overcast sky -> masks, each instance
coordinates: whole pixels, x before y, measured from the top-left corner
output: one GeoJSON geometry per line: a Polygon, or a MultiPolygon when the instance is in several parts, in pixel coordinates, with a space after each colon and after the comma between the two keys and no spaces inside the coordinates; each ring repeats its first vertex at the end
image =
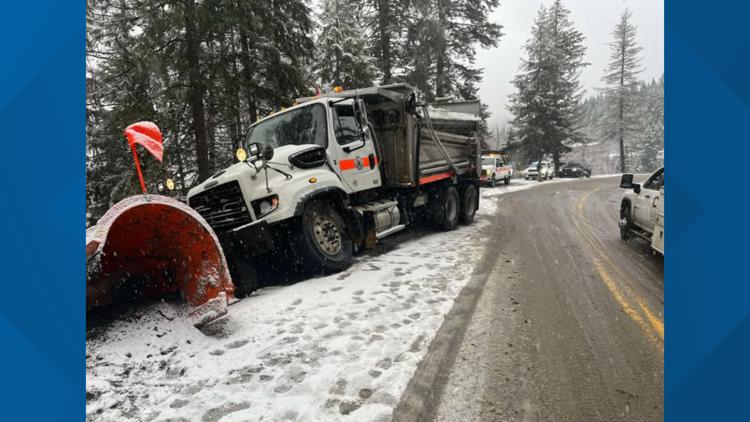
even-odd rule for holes
{"type": "MultiPolygon", "coordinates": [[[[585,36],[586,60],[590,65],[582,72],[581,81],[587,93],[593,93],[595,89],[602,86],[601,78],[608,61],[610,52],[608,44],[611,40],[611,31],[627,5],[633,13],[634,22],[637,27],[637,41],[643,49],[642,54],[644,71],[640,77],[644,79],[658,78],[663,72],[663,51],[664,14],[663,1],[657,0],[565,0],[564,3],[571,12],[571,17],[577,28],[585,36]]],[[[497,48],[477,51],[477,64],[484,69],[484,77],[480,87],[480,99],[489,106],[492,114],[489,128],[494,129],[496,123],[501,123],[504,118],[511,118],[506,108],[509,94],[513,92],[511,81],[518,70],[523,52],[522,48],[529,37],[531,26],[541,4],[550,5],[553,0],[500,0],[501,4],[491,16],[491,21],[503,24],[503,34],[497,48]]]]}

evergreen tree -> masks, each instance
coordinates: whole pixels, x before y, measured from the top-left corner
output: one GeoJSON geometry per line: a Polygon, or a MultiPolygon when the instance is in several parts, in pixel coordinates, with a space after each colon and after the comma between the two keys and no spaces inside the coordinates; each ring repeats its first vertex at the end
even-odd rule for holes
{"type": "Polygon", "coordinates": [[[637,75],[642,71],[639,54],[641,50],[636,41],[636,27],[631,23],[632,14],[627,8],[622,14],[619,21],[612,32],[613,41],[610,45],[611,49],[610,60],[603,80],[608,85],[607,92],[610,102],[605,125],[605,136],[617,138],[619,145],[620,172],[627,172],[627,156],[626,145],[638,131],[637,120],[637,107],[639,103],[637,85],[637,75]]]}
{"type": "Polygon", "coordinates": [[[473,99],[477,97],[478,84],[481,80],[482,71],[474,66],[477,46],[488,48],[496,46],[501,34],[501,25],[491,22],[487,18],[498,5],[498,0],[416,0],[407,15],[410,22],[406,45],[407,59],[404,64],[406,71],[406,79],[419,88],[428,98],[449,96],[464,99],[473,99]]]}
{"type": "Polygon", "coordinates": [[[371,86],[376,76],[377,71],[374,58],[368,54],[360,10],[355,4],[341,0],[324,0],[320,17],[320,30],[316,41],[318,58],[316,69],[322,85],[335,85],[350,88],[371,86]]]}
{"type": "Polygon", "coordinates": [[[147,183],[152,188],[168,174],[176,180],[176,195],[184,195],[191,186],[232,161],[233,151],[241,142],[246,129],[258,116],[291,104],[296,97],[308,94],[307,89],[313,85],[310,75],[313,51],[311,11],[304,0],[289,0],[282,2],[266,2],[250,0],[88,0],[87,6],[87,151],[90,163],[87,169],[88,210],[93,222],[110,206],[124,197],[139,192],[131,157],[122,135],[125,126],[140,120],[153,120],[162,130],[165,146],[164,165],[147,159],[142,162],[147,183]]]}
{"type": "Polygon", "coordinates": [[[526,56],[522,61],[520,71],[512,81],[517,91],[511,95],[509,109],[514,116],[512,123],[514,136],[521,144],[527,156],[539,161],[547,154],[552,155],[557,165],[562,154],[570,150],[565,144],[580,139],[579,123],[581,92],[579,77],[581,68],[587,65],[583,60],[585,49],[583,45],[583,35],[574,28],[567,9],[557,0],[550,8],[540,7],[532,29],[532,35],[524,47],[526,56]]]}

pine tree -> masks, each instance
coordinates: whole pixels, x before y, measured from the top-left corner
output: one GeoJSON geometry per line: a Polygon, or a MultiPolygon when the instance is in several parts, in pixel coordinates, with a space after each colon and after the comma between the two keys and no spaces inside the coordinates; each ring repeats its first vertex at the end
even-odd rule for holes
{"type": "Polygon", "coordinates": [[[164,137],[165,153],[163,164],[146,159],[142,161],[147,184],[152,189],[169,174],[177,183],[176,196],[185,195],[192,185],[233,161],[233,151],[241,142],[245,129],[261,115],[291,104],[296,97],[307,94],[307,89],[313,85],[310,73],[313,51],[311,12],[305,0],[270,2],[251,0],[88,0],[87,6],[87,153],[90,158],[87,173],[88,209],[91,223],[117,201],[139,191],[131,157],[122,135],[125,126],[140,120],[150,120],[160,126],[164,137]]]}
{"type": "Polygon", "coordinates": [[[511,94],[509,110],[514,116],[512,123],[512,138],[516,141],[522,143],[525,154],[539,161],[546,152],[544,144],[544,138],[548,121],[547,116],[548,108],[543,97],[545,90],[545,59],[548,48],[549,38],[546,33],[545,22],[547,14],[546,8],[542,5],[532,26],[532,36],[525,44],[524,49],[526,56],[522,61],[519,73],[514,77],[513,82],[517,92],[511,94]]]}
{"type": "Polygon", "coordinates": [[[567,9],[557,0],[550,8],[540,7],[532,29],[532,36],[527,42],[524,49],[526,56],[522,61],[520,71],[512,81],[517,91],[511,95],[509,109],[514,116],[512,123],[514,137],[520,142],[528,156],[539,161],[547,154],[552,155],[557,165],[562,154],[570,150],[565,144],[579,140],[581,136],[579,129],[580,103],[582,94],[579,81],[580,69],[587,65],[583,60],[585,49],[583,45],[583,35],[574,28],[567,9]]]}
{"type": "Polygon", "coordinates": [[[481,81],[482,71],[474,66],[477,46],[487,48],[496,46],[501,34],[501,24],[490,22],[487,18],[498,5],[498,0],[440,0],[436,1],[416,0],[407,15],[410,23],[407,35],[405,68],[407,80],[417,86],[428,98],[449,96],[464,99],[476,99],[478,89],[477,84],[481,81]]]}
{"type": "Polygon", "coordinates": [[[367,53],[360,9],[351,3],[340,0],[324,0],[322,7],[322,11],[320,15],[320,30],[316,41],[318,58],[316,67],[318,76],[323,86],[330,85],[342,86],[349,88],[371,86],[376,76],[377,71],[374,58],[367,53]]]}
{"type": "Polygon", "coordinates": [[[605,130],[605,136],[612,136],[618,140],[619,148],[620,172],[627,172],[627,158],[626,144],[638,129],[636,122],[636,110],[638,102],[637,75],[642,71],[639,54],[642,49],[636,42],[636,27],[631,23],[632,14],[627,8],[622,14],[619,21],[612,32],[613,42],[609,44],[611,48],[610,61],[603,80],[608,86],[607,91],[610,101],[610,105],[607,115],[605,130]]]}

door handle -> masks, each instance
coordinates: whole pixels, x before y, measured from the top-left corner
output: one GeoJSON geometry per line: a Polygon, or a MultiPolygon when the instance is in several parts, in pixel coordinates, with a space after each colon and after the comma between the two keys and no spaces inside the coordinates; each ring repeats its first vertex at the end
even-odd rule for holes
{"type": "Polygon", "coordinates": [[[646,194],[645,197],[645,198],[650,199],[650,195],[646,194]]]}

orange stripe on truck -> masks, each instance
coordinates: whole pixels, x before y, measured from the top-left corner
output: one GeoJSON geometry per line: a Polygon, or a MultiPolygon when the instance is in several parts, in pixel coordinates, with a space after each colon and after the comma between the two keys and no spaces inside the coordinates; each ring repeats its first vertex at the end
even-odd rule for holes
{"type": "MultiPolygon", "coordinates": [[[[347,159],[339,161],[339,167],[341,171],[353,170],[357,168],[356,163],[357,159],[347,159]]],[[[362,163],[362,168],[369,167],[370,163],[369,157],[363,157],[360,159],[362,163]]],[[[376,156],[374,159],[374,164],[376,167],[378,163],[378,159],[376,156]]]]}
{"type": "Polygon", "coordinates": [[[452,177],[454,173],[451,171],[448,172],[435,174],[435,175],[426,176],[419,179],[419,184],[421,185],[445,179],[452,177]]]}

